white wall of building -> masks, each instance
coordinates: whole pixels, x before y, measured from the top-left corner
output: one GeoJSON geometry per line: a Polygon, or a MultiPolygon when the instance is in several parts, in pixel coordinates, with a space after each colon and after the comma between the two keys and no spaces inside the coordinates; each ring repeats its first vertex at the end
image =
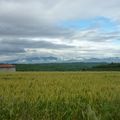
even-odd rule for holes
{"type": "Polygon", "coordinates": [[[17,70],[14,68],[0,68],[0,72],[15,72],[17,70]]]}

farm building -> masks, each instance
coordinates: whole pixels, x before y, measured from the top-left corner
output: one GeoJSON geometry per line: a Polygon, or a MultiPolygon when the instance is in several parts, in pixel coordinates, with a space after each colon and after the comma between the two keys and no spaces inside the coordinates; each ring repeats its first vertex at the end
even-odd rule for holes
{"type": "Polygon", "coordinates": [[[15,72],[16,70],[16,66],[11,64],[0,64],[0,72],[15,72]]]}

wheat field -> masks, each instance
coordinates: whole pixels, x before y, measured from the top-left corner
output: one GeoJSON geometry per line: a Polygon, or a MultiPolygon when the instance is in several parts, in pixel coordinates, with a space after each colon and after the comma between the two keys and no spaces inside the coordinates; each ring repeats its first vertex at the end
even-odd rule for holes
{"type": "Polygon", "coordinates": [[[17,72],[15,73],[0,73],[0,120],[120,120],[120,72],[17,72]]]}

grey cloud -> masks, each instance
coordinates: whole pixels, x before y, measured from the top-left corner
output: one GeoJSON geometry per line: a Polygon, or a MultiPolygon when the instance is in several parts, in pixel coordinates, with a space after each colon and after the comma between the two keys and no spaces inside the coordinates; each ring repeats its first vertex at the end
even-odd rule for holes
{"type": "Polygon", "coordinates": [[[79,41],[79,40],[82,41],[95,42],[99,42],[97,43],[102,42],[108,42],[113,41],[120,40],[120,32],[116,31],[112,32],[102,32],[98,29],[93,29],[95,28],[91,29],[93,28],[89,29],[88,29],[81,31],[76,31],[76,32],[71,38],[71,40],[75,40],[75,39],[79,41]]]}
{"type": "Polygon", "coordinates": [[[119,7],[120,3],[119,0],[104,1],[104,0],[99,1],[97,0],[83,0],[85,1],[79,0],[74,1],[72,0],[60,0],[62,1],[56,0],[51,0],[53,1],[45,0],[1,0],[0,3],[0,35],[9,36],[9,35],[14,36],[14,35],[21,36],[26,36],[24,35],[31,36],[38,36],[57,37],[63,37],[68,36],[72,34],[72,31],[66,30],[68,29],[63,29],[59,27],[56,26],[59,22],[67,20],[80,19],[90,18],[98,16],[102,16],[117,20],[118,19],[119,19],[120,14],[118,11],[120,10],[119,7]]]}
{"type": "Polygon", "coordinates": [[[24,53],[26,51],[24,49],[15,47],[7,46],[3,45],[2,47],[0,44],[0,55],[6,55],[11,54],[24,53]]]}
{"type": "Polygon", "coordinates": [[[5,27],[3,26],[0,27],[0,36],[5,37],[3,36],[7,36],[14,37],[12,36],[17,37],[42,37],[57,38],[67,38],[71,36],[72,36],[73,32],[74,31],[69,30],[56,27],[52,26],[40,25],[42,26],[12,26],[10,25],[9,27],[9,25],[5,27]]]}
{"type": "Polygon", "coordinates": [[[7,52],[7,54],[11,53],[9,54],[20,53],[24,53],[25,51],[25,49],[30,49],[34,48],[37,49],[35,48],[42,49],[40,48],[47,49],[67,49],[75,47],[73,46],[62,44],[57,44],[50,42],[42,40],[38,41],[28,40],[18,40],[20,39],[16,40],[8,39],[3,39],[5,40],[1,40],[0,43],[0,54],[6,54],[7,52]]]}
{"type": "Polygon", "coordinates": [[[27,48],[39,48],[54,49],[59,49],[68,48],[72,48],[73,46],[66,45],[62,44],[57,44],[50,42],[42,40],[38,41],[28,40],[5,40],[5,39],[1,41],[1,44],[12,45],[10,46],[14,46],[18,47],[16,46],[27,48]]]}
{"type": "Polygon", "coordinates": [[[49,12],[51,8],[49,8],[49,7],[52,3],[54,7],[54,2],[45,1],[41,0],[42,1],[36,0],[27,0],[25,1],[21,0],[15,1],[17,0],[3,0],[1,1],[0,2],[0,35],[3,36],[36,36],[43,37],[41,36],[48,37],[61,37],[68,36],[73,33],[69,30],[58,27],[56,22],[52,19],[51,20],[51,15],[49,15],[49,12]]]}

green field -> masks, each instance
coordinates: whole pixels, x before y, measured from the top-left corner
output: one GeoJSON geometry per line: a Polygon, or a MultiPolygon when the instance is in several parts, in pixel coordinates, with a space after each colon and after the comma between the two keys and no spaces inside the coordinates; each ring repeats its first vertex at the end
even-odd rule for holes
{"type": "Polygon", "coordinates": [[[120,120],[120,72],[24,72],[26,73],[19,72],[14,73],[0,73],[0,120],[120,120]]]}

